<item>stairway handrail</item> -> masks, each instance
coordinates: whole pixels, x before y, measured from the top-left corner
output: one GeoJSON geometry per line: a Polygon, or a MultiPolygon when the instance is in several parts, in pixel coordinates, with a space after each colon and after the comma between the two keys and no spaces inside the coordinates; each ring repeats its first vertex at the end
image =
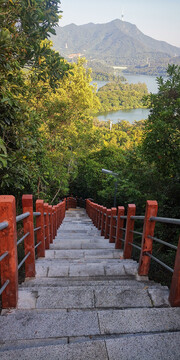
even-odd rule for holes
{"type": "Polygon", "coordinates": [[[152,259],[168,270],[173,273],[171,282],[169,299],[171,306],[180,306],[180,235],[179,237],[178,246],[176,246],[160,239],[154,237],[154,233],[156,222],[159,222],[169,224],[180,225],[180,219],[176,219],[163,217],[158,217],[157,214],[158,206],[157,201],[152,201],[148,200],[146,203],[146,208],[145,215],[136,215],[136,208],[135,204],[128,204],[127,215],[124,215],[125,208],[119,205],[117,209],[115,208],[108,209],[88,199],[86,201],[86,210],[88,215],[92,220],[95,226],[101,231],[101,235],[109,239],[109,242],[114,242],[116,249],[122,249],[122,243],[124,243],[123,258],[129,260],[132,256],[132,249],[133,247],[139,250],[140,254],[138,272],[138,276],[148,276],[150,265],[151,258],[152,259]],[[161,243],[171,248],[176,251],[175,263],[174,264],[174,270],[156,257],[152,255],[153,245],[153,241],[161,243]],[[143,232],[134,231],[134,224],[136,220],[143,220],[143,232]],[[135,234],[141,236],[141,247],[133,243],[133,235],[135,234]],[[126,227],[124,227],[124,221],[126,221],[126,227]]]}
{"type": "Polygon", "coordinates": [[[1,282],[0,295],[2,295],[2,308],[13,308],[17,306],[18,296],[18,271],[25,262],[25,277],[35,277],[35,250],[36,252],[36,257],[45,257],[45,249],[49,249],[50,245],[53,241],[57,233],[57,230],[64,219],[66,207],[66,199],[54,206],[50,205],[42,200],[36,200],[36,211],[33,211],[33,195],[23,195],[22,202],[23,213],[16,216],[16,201],[14,196],[9,195],[5,196],[0,196],[0,234],[1,238],[0,243],[0,263],[1,261],[0,274],[1,282]],[[25,255],[18,265],[18,245],[22,243],[24,241],[24,251],[25,255]],[[23,235],[17,242],[17,223],[23,221],[23,235]]]}

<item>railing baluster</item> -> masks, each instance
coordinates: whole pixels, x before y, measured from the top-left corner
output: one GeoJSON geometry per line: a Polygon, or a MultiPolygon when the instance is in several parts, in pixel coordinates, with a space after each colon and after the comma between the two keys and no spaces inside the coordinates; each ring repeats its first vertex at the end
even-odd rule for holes
{"type": "Polygon", "coordinates": [[[41,245],[37,247],[37,256],[40,257],[45,257],[45,239],[44,222],[44,201],[39,199],[36,202],[36,211],[41,213],[41,215],[36,218],[36,226],[41,228],[37,231],[36,237],[37,241],[37,244],[41,242],[41,245]]]}
{"type": "Polygon", "coordinates": [[[151,258],[145,253],[148,252],[152,255],[152,252],[153,240],[149,238],[149,236],[154,237],[155,221],[150,221],[151,216],[152,217],[156,217],[157,216],[158,206],[157,201],[150,201],[148,200],[146,204],[146,209],[144,222],[142,239],[141,248],[141,252],[139,262],[138,274],[142,276],[142,275],[147,276],[149,271],[150,264],[151,258]]]}
{"type": "Polygon", "coordinates": [[[123,206],[119,206],[118,209],[117,227],[116,236],[115,248],[117,249],[121,249],[122,247],[122,242],[123,241],[119,240],[123,238],[123,230],[120,229],[123,228],[124,224],[124,219],[119,218],[122,216],[124,216],[125,208],[123,206]]]}
{"type": "Polygon", "coordinates": [[[102,207],[102,211],[101,224],[101,236],[104,236],[105,230],[105,219],[106,207],[102,207]]]}
{"type": "Polygon", "coordinates": [[[124,259],[130,259],[131,257],[132,252],[132,248],[131,243],[133,243],[133,235],[132,231],[134,230],[134,219],[131,219],[131,216],[134,215],[135,215],[136,209],[136,208],[135,204],[128,204],[127,218],[126,223],[125,241],[124,250],[124,255],[123,253],[124,259]]]}
{"type": "Polygon", "coordinates": [[[16,220],[16,209],[15,200],[14,196],[0,196],[0,205],[1,215],[0,220],[1,222],[8,221],[8,227],[0,231],[1,235],[0,248],[0,255],[8,251],[8,256],[5,257],[1,263],[1,284],[5,285],[9,279],[8,285],[2,293],[2,308],[11,308],[16,307],[18,299],[18,274],[17,251],[17,243],[16,220]]]}
{"type": "Polygon", "coordinates": [[[172,281],[171,283],[169,299],[171,306],[176,307],[176,306],[180,306],[180,236],[179,239],[178,246],[176,254],[174,269],[174,272],[172,277],[172,281]]]}
{"type": "Polygon", "coordinates": [[[30,214],[28,217],[23,220],[24,235],[25,234],[29,232],[29,235],[25,238],[24,242],[24,246],[25,256],[29,253],[30,253],[25,262],[25,276],[28,277],[34,277],[35,275],[35,250],[34,245],[35,247],[34,240],[34,235],[33,214],[33,196],[31,195],[23,195],[22,197],[22,201],[23,213],[29,212],[30,214]]]}
{"type": "Polygon", "coordinates": [[[106,212],[106,216],[105,231],[105,237],[104,235],[105,239],[107,239],[109,238],[110,225],[109,227],[110,223],[111,209],[107,209],[106,212]]]}
{"type": "Polygon", "coordinates": [[[44,217],[44,221],[46,226],[45,229],[45,238],[46,236],[45,245],[45,249],[49,249],[50,244],[49,233],[49,207],[48,203],[44,203],[44,210],[46,214],[44,217]]]}
{"type": "Polygon", "coordinates": [[[50,215],[49,214],[50,229],[50,243],[53,243],[53,226],[52,211],[52,205],[49,205],[48,209],[49,207],[49,213],[50,215]]]}
{"type": "Polygon", "coordinates": [[[115,243],[116,229],[115,227],[117,223],[116,224],[116,219],[113,217],[115,217],[117,213],[117,209],[115,208],[111,208],[111,212],[110,227],[110,231],[109,242],[111,243],[115,243]]]}

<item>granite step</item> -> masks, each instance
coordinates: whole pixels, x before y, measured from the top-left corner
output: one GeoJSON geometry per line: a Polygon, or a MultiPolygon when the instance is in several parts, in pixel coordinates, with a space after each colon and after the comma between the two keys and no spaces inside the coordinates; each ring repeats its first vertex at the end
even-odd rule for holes
{"type": "Polygon", "coordinates": [[[76,249],[72,250],[46,250],[45,255],[45,259],[85,259],[85,260],[90,258],[93,259],[114,259],[112,258],[120,259],[121,256],[122,258],[123,253],[121,250],[107,249],[93,249],[85,250],[76,249]]]}
{"type": "Polygon", "coordinates": [[[71,286],[90,287],[98,287],[98,288],[102,287],[116,286],[123,287],[128,285],[131,289],[135,287],[142,288],[154,288],[159,289],[163,288],[167,289],[167,287],[164,287],[159,284],[152,281],[146,280],[142,281],[138,281],[133,277],[128,276],[121,278],[119,276],[115,277],[107,277],[97,277],[93,279],[89,279],[89,277],[85,277],[81,278],[77,277],[69,278],[66,277],[62,278],[49,278],[45,277],[29,279],[27,278],[24,283],[21,284],[19,288],[20,290],[30,288],[37,289],[41,287],[66,287],[70,288],[71,286]]]}
{"type": "Polygon", "coordinates": [[[3,311],[0,318],[0,356],[1,360],[20,359],[85,360],[128,360],[161,359],[175,360],[179,359],[180,339],[180,309],[169,307],[168,297],[169,289],[151,281],[146,277],[139,277],[137,273],[138,265],[135,261],[122,259],[122,251],[114,249],[114,244],[100,236],[100,232],[95,228],[83,209],[74,209],[66,212],[66,216],[50,249],[46,251],[45,258],[39,258],[36,262],[36,278],[26,280],[19,288],[19,295],[18,308],[14,310],[8,309],[3,311]]]}
{"type": "Polygon", "coordinates": [[[92,311],[84,310],[41,310],[22,310],[8,311],[1,316],[0,341],[2,345],[10,341],[44,339],[48,339],[72,337],[75,339],[81,337],[83,338],[92,336],[98,338],[104,336],[128,334],[133,336],[144,333],[149,334],[160,332],[180,332],[180,308],[134,308],[136,309],[112,310],[96,310],[92,311]]]}
{"type": "Polygon", "coordinates": [[[57,259],[45,259],[43,260],[39,259],[36,264],[36,278],[41,277],[84,277],[110,276],[120,276],[131,275],[133,276],[137,274],[137,268],[138,266],[136,262],[131,260],[129,261],[121,261],[117,259],[113,259],[113,261],[108,261],[103,259],[91,261],[84,261],[74,262],[67,260],[68,261],[63,260],[62,262],[57,259]]]}
{"type": "Polygon", "coordinates": [[[157,307],[165,307],[169,306],[168,298],[169,292],[166,287],[157,288],[152,286],[140,286],[136,283],[133,287],[129,286],[127,280],[127,284],[123,286],[115,285],[103,286],[99,287],[99,285],[90,286],[86,285],[87,286],[55,287],[38,287],[35,289],[20,288],[18,304],[18,309],[93,309],[107,309],[111,308],[115,309],[157,307]]]}
{"type": "Polygon", "coordinates": [[[179,360],[180,338],[180,332],[159,332],[161,333],[149,334],[145,334],[129,336],[125,335],[111,338],[91,340],[93,338],[85,339],[79,339],[78,342],[71,342],[71,337],[67,345],[67,340],[57,339],[51,340],[47,339],[35,341],[21,341],[13,343],[8,343],[9,349],[4,346],[4,350],[1,350],[0,356],[2,360],[17,360],[21,359],[32,360],[42,360],[46,359],[61,360],[72,360],[76,359],[81,360],[121,360],[119,359],[128,360],[155,360],[159,359],[168,360],[179,360]]]}

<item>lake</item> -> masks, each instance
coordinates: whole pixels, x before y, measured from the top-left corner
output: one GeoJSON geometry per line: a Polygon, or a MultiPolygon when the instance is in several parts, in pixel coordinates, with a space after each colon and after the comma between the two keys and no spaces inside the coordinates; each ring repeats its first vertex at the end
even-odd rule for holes
{"type": "Polygon", "coordinates": [[[125,120],[131,122],[129,123],[133,123],[135,121],[144,120],[142,119],[147,119],[149,114],[149,109],[141,109],[142,108],[138,109],[122,110],[110,112],[102,114],[96,117],[101,121],[108,121],[108,120],[112,121],[113,124],[117,123],[122,120],[125,120]]]}
{"type": "MultiPolygon", "coordinates": [[[[148,118],[149,113],[149,109],[132,109],[128,110],[119,110],[117,111],[104,113],[96,117],[101,121],[106,121],[110,120],[114,123],[116,123],[122,120],[125,120],[130,122],[130,123],[148,118]]],[[[122,74],[127,80],[129,83],[133,83],[134,84],[139,82],[144,83],[146,83],[149,92],[156,93],[157,93],[158,89],[158,85],[156,80],[156,76],[141,75],[123,74],[122,74]]],[[[103,86],[108,82],[105,81],[95,81],[91,82],[97,84],[97,89],[98,89],[103,86]]]]}

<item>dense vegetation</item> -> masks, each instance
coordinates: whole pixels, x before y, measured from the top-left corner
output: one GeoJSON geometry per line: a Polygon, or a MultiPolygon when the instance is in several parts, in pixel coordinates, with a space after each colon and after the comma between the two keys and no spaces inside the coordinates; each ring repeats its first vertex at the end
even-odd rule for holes
{"type": "MultiPolygon", "coordinates": [[[[152,111],[147,121],[137,122],[132,125],[124,121],[110,127],[108,123],[99,122],[93,115],[102,109],[101,101],[105,111],[139,106],[143,95],[147,93],[145,85],[131,85],[114,82],[101,89],[98,96],[91,82],[90,70],[85,67],[85,59],[80,59],[77,64],[70,64],[52,49],[52,44],[48,39],[49,34],[55,32],[54,27],[57,23],[60,14],[59,7],[60,0],[39,0],[15,2],[5,0],[0,3],[0,18],[2,25],[0,33],[0,88],[0,168],[1,194],[14,194],[19,205],[22,193],[33,193],[35,198],[41,197],[50,202],[55,203],[62,197],[71,193],[85,198],[90,197],[106,206],[113,206],[114,179],[101,173],[101,169],[106,168],[119,173],[117,203],[123,205],[136,202],[139,214],[143,212],[146,199],[157,199],[159,204],[159,215],[174,217],[179,217],[179,201],[180,187],[179,183],[180,153],[180,67],[173,65],[168,67],[167,80],[159,79],[159,92],[155,95],[147,95],[147,101],[152,111]]],[[[170,239],[174,237],[175,229],[167,231],[160,229],[159,233],[170,239]]],[[[170,262],[169,252],[163,249],[163,256],[170,262]]]]}
{"type": "MultiPolygon", "coordinates": [[[[100,103],[93,86],[89,85],[91,81],[90,71],[84,65],[85,60],[81,59],[78,63],[69,64],[53,50],[48,37],[57,23],[59,13],[58,9],[59,1],[33,1],[33,3],[24,0],[20,2],[6,1],[1,2],[1,20],[3,25],[0,35],[1,56],[0,71],[1,92],[0,103],[1,114],[0,119],[0,159],[1,193],[12,193],[19,197],[25,192],[33,192],[35,196],[42,196],[50,200],[57,194],[62,197],[72,191],[80,196],[90,196],[101,202],[111,205],[113,189],[112,180],[101,174],[101,168],[106,167],[121,173],[118,195],[118,203],[124,203],[135,201],[141,207],[146,198],[158,198],[161,204],[161,209],[168,208],[172,215],[176,212],[178,190],[179,168],[180,67],[172,65],[168,68],[168,81],[159,80],[159,94],[147,96],[151,109],[151,114],[147,122],[139,122],[132,125],[126,122],[122,122],[113,126],[110,132],[109,123],[100,123],[93,119],[93,114],[100,110],[100,103]],[[24,7],[28,8],[28,14],[23,11],[24,7]]],[[[146,92],[146,85],[130,85],[119,82],[112,82],[101,89],[98,94],[104,94],[104,89],[108,89],[107,106],[119,107],[120,100],[125,107],[136,106],[146,92]],[[134,96],[132,105],[130,93],[134,96]],[[117,93],[119,102],[116,106],[116,100],[117,93]]]]}
{"type": "Polygon", "coordinates": [[[70,174],[74,174],[74,165],[76,157],[79,151],[87,147],[92,142],[93,134],[89,134],[91,126],[90,112],[98,107],[98,101],[93,91],[93,87],[89,85],[90,79],[89,71],[84,69],[82,60],[77,64],[70,65],[56,52],[52,49],[52,45],[48,38],[49,34],[55,32],[54,27],[59,19],[59,0],[52,1],[48,0],[30,2],[25,0],[20,2],[2,1],[0,10],[2,27],[0,34],[0,49],[1,53],[0,76],[1,93],[0,98],[0,164],[1,194],[15,194],[18,200],[23,193],[32,193],[36,196],[45,198],[50,201],[59,192],[59,197],[69,192],[69,183],[70,174]]]}
{"type": "Polygon", "coordinates": [[[148,92],[146,84],[140,83],[136,84],[132,84],[124,83],[118,78],[113,82],[111,82],[105,85],[98,90],[98,97],[100,101],[101,105],[100,112],[114,111],[122,109],[127,109],[140,108],[144,107],[144,102],[143,100],[144,96],[148,94],[148,92]]]}

